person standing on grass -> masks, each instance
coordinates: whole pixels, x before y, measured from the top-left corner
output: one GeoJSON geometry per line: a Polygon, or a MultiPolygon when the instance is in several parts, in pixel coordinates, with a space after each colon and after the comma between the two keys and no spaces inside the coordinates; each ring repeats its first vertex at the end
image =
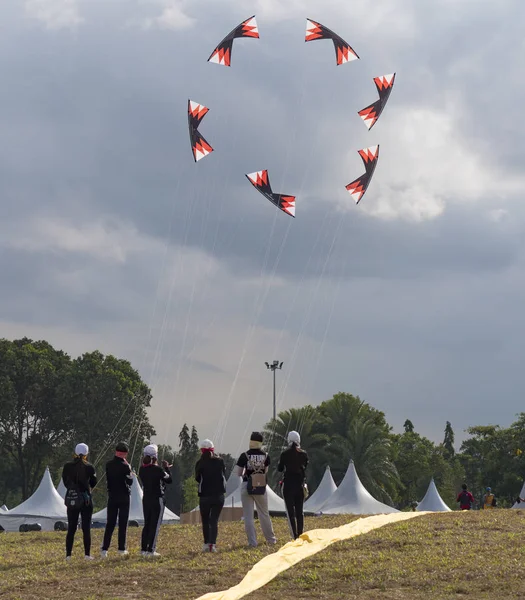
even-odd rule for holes
{"type": "Polygon", "coordinates": [[[266,489],[267,473],[270,462],[269,454],[262,450],[263,438],[261,432],[253,432],[250,437],[249,450],[241,454],[236,464],[235,470],[236,474],[242,477],[241,492],[241,498],[243,510],[244,524],[249,546],[257,547],[257,539],[254,520],[254,508],[257,512],[263,534],[268,544],[274,545],[277,541],[274,532],[268,509],[268,501],[266,489]]]}
{"type": "Polygon", "coordinates": [[[145,557],[157,557],[161,555],[156,552],[156,547],[158,535],[162,521],[165,505],[164,500],[165,486],[172,483],[172,477],[169,469],[171,467],[166,460],[162,460],[162,467],[158,465],[158,447],[155,445],[149,445],[144,448],[142,465],[139,470],[139,476],[141,480],[143,488],[143,501],[144,523],[141,541],[141,554],[145,557]]]}
{"type": "Polygon", "coordinates": [[[106,472],[108,499],[107,508],[107,520],[103,542],[101,549],[101,557],[105,558],[109,549],[113,533],[118,519],[118,550],[120,555],[127,555],[126,543],[127,531],[130,508],[130,499],[131,487],[133,483],[131,468],[127,460],[129,449],[126,443],[121,442],[116,445],[114,458],[106,463],[106,472]]]}
{"type": "Polygon", "coordinates": [[[289,447],[284,451],[281,454],[277,469],[281,472],[284,472],[283,483],[283,493],[288,519],[294,540],[303,534],[304,524],[304,515],[303,508],[305,496],[306,469],[308,464],[308,455],[300,446],[300,437],[299,433],[295,431],[291,431],[288,435],[287,440],[289,447]]]}
{"type": "Polygon", "coordinates": [[[91,545],[91,521],[93,512],[92,489],[97,485],[97,479],[95,469],[87,460],[89,449],[85,443],[79,443],[75,449],[74,460],[65,464],[62,473],[62,480],[66,488],[64,502],[67,508],[68,530],[66,537],[66,561],[71,559],[75,535],[78,525],[79,517],[81,518],[85,556],[86,561],[94,558],[90,555],[91,545]]]}
{"type": "Polygon", "coordinates": [[[471,510],[472,505],[475,501],[474,497],[470,491],[468,491],[467,484],[463,483],[462,486],[462,491],[459,493],[456,501],[460,504],[460,510],[471,510]]]}
{"type": "Polygon", "coordinates": [[[487,487],[486,489],[486,493],[483,498],[482,509],[492,509],[496,507],[497,503],[495,496],[491,491],[491,487],[487,487]]]}
{"type": "Polygon", "coordinates": [[[225,465],[223,459],[215,454],[213,441],[206,439],[200,444],[201,456],[195,466],[195,478],[199,485],[198,489],[199,503],[204,539],[203,552],[216,552],[216,544],[218,532],[218,521],[224,505],[226,488],[225,465]]]}

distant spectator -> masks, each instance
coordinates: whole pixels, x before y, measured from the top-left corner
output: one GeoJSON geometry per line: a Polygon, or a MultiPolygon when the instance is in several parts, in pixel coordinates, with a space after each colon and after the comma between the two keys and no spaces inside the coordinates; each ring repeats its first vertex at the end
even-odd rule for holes
{"type": "Polygon", "coordinates": [[[85,555],[85,559],[90,560],[94,558],[90,555],[91,545],[91,522],[93,511],[92,490],[96,485],[97,479],[94,467],[87,460],[89,449],[85,443],[79,443],[75,449],[74,460],[63,465],[62,480],[66,488],[66,492],[64,502],[67,508],[68,528],[66,539],[66,560],[70,560],[76,531],[78,526],[79,517],[81,517],[85,555]]]}
{"type": "Polygon", "coordinates": [[[468,491],[467,484],[462,484],[462,491],[459,493],[456,501],[460,504],[460,510],[471,510],[472,505],[475,501],[474,497],[470,491],[468,491]]]}
{"type": "Polygon", "coordinates": [[[495,496],[491,491],[491,487],[487,487],[486,489],[486,493],[483,498],[482,509],[491,509],[495,508],[497,504],[495,496]]]}

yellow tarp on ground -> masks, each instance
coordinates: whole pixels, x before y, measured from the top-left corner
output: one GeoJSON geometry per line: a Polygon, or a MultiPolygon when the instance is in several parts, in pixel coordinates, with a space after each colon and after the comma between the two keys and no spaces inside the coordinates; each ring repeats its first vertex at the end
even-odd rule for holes
{"type": "Polygon", "coordinates": [[[337,528],[312,530],[303,534],[300,538],[285,545],[277,552],[267,556],[260,561],[249,571],[241,582],[227,590],[209,593],[202,596],[196,600],[237,600],[262,587],[281,573],[304,559],[317,553],[332,544],[370,531],[388,524],[394,523],[431,513],[425,512],[402,512],[398,513],[370,516],[372,517],[362,518],[337,528]]]}

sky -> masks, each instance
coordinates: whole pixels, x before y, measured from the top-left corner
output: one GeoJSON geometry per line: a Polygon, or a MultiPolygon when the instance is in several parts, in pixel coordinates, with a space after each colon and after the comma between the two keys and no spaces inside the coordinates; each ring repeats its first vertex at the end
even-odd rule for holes
{"type": "Polygon", "coordinates": [[[177,445],[178,432],[185,422],[213,441],[219,451],[238,453],[245,448],[251,431],[261,429],[272,415],[272,376],[263,363],[278,360],[284,363],[276,378],[278,410],[320,403],[340,391],[353,393],[382,411],[396,432],[408,417],[420,433],[439,443],[449,419],[460,442],[468,426],[493,423],[508,426],[524,405],[525,208],[524,37],[525,4],[520,0],[353,0],[242,0],[6,0],[0,4],[0,278],[0,336],[44,339],[74,356],[96,349],[130,360],[154,391],[150,417],[157,431],[156,442],[177,445]],[[331,41],[304,42],[306,17],[322,22],[349,42],[361,58],[338,67],[331,41]],[[206,62],[216,45],[232,28],[255,14],[261,39],[234,40],[231,68],[206,62]],[[274,191],[296,195],[296,219],[280,212],[251,186],[244,174],[268,168],[274,191]],[[199,129],[215,151],[197,164],[192,160],[187,125],[188,98],[210,108],[199,129]],[[396,82],[385,111],[370,132],[356,113],[378,98],[373,77],[396,72],[396,82]],[[379,162],[370,187],[357,206],[344,187],[364,171],[358,149],[380,144],[379,162]]]}

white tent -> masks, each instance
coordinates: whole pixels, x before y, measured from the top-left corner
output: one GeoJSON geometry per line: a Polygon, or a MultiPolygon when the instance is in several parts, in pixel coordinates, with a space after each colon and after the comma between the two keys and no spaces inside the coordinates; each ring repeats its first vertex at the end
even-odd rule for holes
{"type": "Polygon", "coordinates": [[[373,497],[365,488],[358,477],[353,461],[351,460],[344,478],[339,487],[320,508],[320,512],[324,514],[378,514],[399,512],[398,510],[380,502],[373,497]]]}
{"type": "Polygon", "coordinates": [[[437,489],[433,478],[432,478],[425,495],[421,501],[416,508],[417,511],[452,511],[445,503],[442,499],[437,489]]]}
{"type": "Polygon", "coordinates": [[[18,531],[21,524],[39,523],[44,531],[53,531],[56,521],[67,521],[67,512],[63,500],[57,492],[52,481],[48,466],[46,469],[39,486],[32,496],[18,506],[11,510],[6,514],[0,514],[0,524],[7,531],[18,531]]]}
{"type": "MultiPolygon", "coordinates": [[[[266,490],[268,499],[268,507],[270,512],[285,513],[285,507],[284,500],[280,497],[268,486],[266,486],[266,490]]],[[[242,507],[241,496],[241,487],[240,485],[225,499],[224,508],[238,508],[242,507]]]]}
{"type": "Polygon", "coordinates": [[[226,486],[226,497],[230,496],[233,493],[239,488],[242,480],[242,476],[236,475],[235,470],[235,466],[227,481],[226,486]]]}
{"type": "MultiPolygon", "coordinates": [[[[144,524],[143,508],[142,503],[143,492],[139,482],[135,475],[133,475],[134,480],[131,487],[130,508],[129,520],[138,522],[139,526],[144,524]]],[[[170,524],[177,523],[181,520],[177,515],[167,508],[165,508],[162,524],[170,524]]],[[[94,514],[92,518],[93,522],[105,524],[107,521],[107,508],[105,508],[94,514]]]]}
{"type": "Polygon", "coordinates": [[[5,504],[0,507],[0,513],[5,513],[9,512],[9,510],[5,504]]]}
{"type": "Polygon", "coordinates": [[[328,499],[337,489],[337,487],[332,477],[330,468],[328,465],[321,481],[315,492],[308,498],[304,505],[304,510],[308,512],[317,512],[328,499]]]}
{"type": "Polygon", "coordinates": [[[62,479],[61,477],[60,480],[60,481],[57,487],[57,493],[64,499],[67,491],[62,479]]]}
{"type": "MultiPolygon", "coordinates": [[[[511,508],[518,509],[518,508],[523,509],[525,509],[525,503],[521,503],[515,502],[511,508]]],[[[519,497],[525,499],[525,481],[520,492],[519,497]]]]}

